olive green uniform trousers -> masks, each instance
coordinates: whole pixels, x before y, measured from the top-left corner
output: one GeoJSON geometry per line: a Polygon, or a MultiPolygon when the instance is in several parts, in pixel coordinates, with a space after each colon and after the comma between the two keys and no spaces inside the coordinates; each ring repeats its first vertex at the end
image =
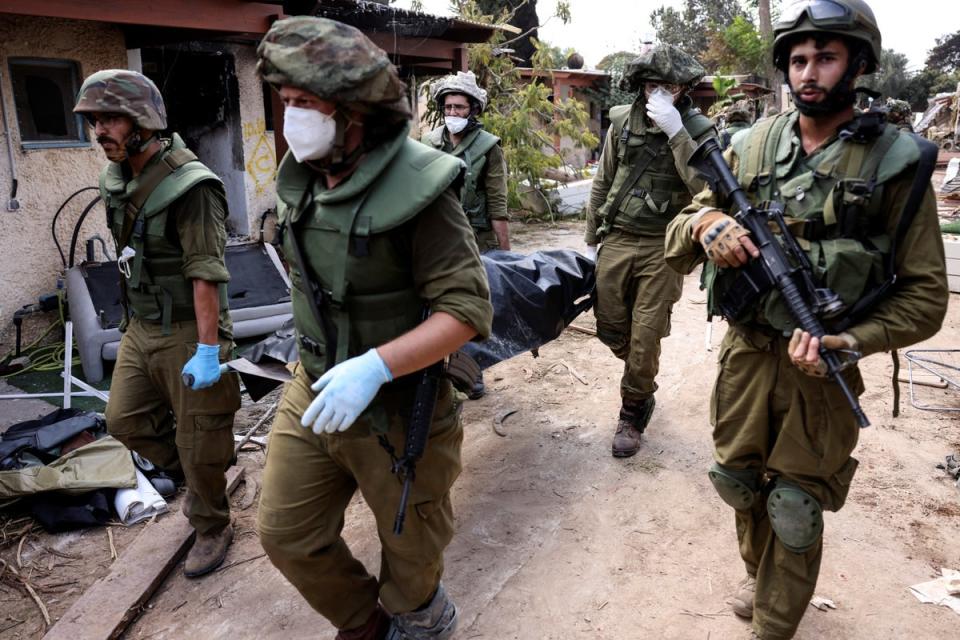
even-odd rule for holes
{"type": "MultiPolygon", "coordinates": [[[[717,463],[738,470],[750,470],[773,479],[782,478],[798,486],[818,500],[825,511],[836,511],[843,507],[858,461],[850,455],[858,441],[859,427],[839,387],[827,379],[808,376],[790,363],[786,338],[769,336],[759,331],[735,327],[728,330],[720,348],[718,373],[711,401],[711,418],[717,463]]],[[[794,553],[783,547],[772,530],[766,508],[766,492],[761,492],[751,509],[734,511],[740,550],[747,572],[757,578],[752,628],[763,640],[780,640],[792,638],[816,587],[822,552],[822,536],[807,553],[794,553]]],[[[858,370],[844,372],[851,389],[862,394],[863,386],[858,370]]]]}
{"type": "Polygon", "coordinates": [[[660,340],[670,334],[670,318],[673,304],[680,298],[684,276],[669,268],[664,260],[664,238],[660,236],[640,236],[614,230],[605,237],[599,251],[596,272],[597,294],[594,312],[596,317],[598,338],[619,358],[624,361],[624,371],[621,381],[621,396],[626,403],[638,403],[653,395],[657,388],[655,378],[659,368],[660,340]]]}
{"type": "MultiPolygon", "coordinates": [[[[459,413],[449,381],[442,381],[425,455],[417,464],[402,535],[392,533],[403,484],[391,471],[391,459],[369,428],[358,424],[341,433],[315,435],[311,429],[302,427],[299,420],[315,396],[310,387],[312,381],[303,367],[298,367],[293,380],[287,384],[271,433],[263,479],[257,526],[263,547],[273,563],[313,607],[339,629],[354,629],[367,621],[380,600],[392,614],[409,612],[424,604],[436,590],[443,572],[443,552],[455,532],[450,490],[461,469],[462,430],[459,413]],[[358,489],[375,517],[381,547],[379,581],[353,555],[341,535],[345,511],[358,489]]],[[[406,432],[401,413],[387,408],[389,427],[386,436],[398,455],[402,454],[406,432]]]]}
{"type": "MultiPolygon", "coordinates": [[[[235,375],[222,375],[217,384],[195,392],[183,384],[180,371],[196,350],[197,331],[195,322],[173,322],[170,335],[163,335],[161,324],[148,323],[133,317],[123,334],[113,375],[106,415],[107,428],[110,434],[159,468],[185,478],[188,492],[183,511],[199,534],[215,533],[230,523],[229,506],[225,491],[226,485],[225,472],[233,458],[233,416],[240,406],[239,381],[235,375]]],[[[220,337],[220,361],[227,360],[234,343],[220,337]]]]}

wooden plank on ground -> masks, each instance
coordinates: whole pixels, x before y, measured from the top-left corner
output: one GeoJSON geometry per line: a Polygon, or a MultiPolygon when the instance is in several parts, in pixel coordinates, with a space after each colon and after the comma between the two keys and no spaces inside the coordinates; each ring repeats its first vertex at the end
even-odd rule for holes
{"type": "MultiPolygon", "coordinates": [[[[194,531],[184,515],[179,511],[147,525],[114,563],[110,574],[91,585],[60,619],[49,630],[43,640],[105,640],[117,638],[136,617],[143,606],[188,549],[194,531]]],[[[244,468],[235,466],[227,470],[227,494],[232,493],[243,476],[244,468]]]]}

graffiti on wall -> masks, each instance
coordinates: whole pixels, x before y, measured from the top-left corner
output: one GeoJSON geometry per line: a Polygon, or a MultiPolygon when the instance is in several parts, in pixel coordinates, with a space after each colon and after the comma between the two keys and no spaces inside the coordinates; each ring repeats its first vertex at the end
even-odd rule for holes
{"type": "Polygon", "coordinates": [[[265,122],[262,118],[249,122],[243,123],[242,128],[244,141],[253,145],[245,169],[253,181],[256,195],[263,195],[274,182],[277,168],[276,154],[265,129],[265,122]]]}

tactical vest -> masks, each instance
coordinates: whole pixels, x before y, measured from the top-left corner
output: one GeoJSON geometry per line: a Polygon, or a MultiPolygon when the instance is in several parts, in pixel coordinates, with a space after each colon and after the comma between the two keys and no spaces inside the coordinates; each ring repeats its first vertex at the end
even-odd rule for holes
{"type": "MultiPolygon", "coordinates": [[[[641,235],[663,235],[668,222],[684,207],[692,201],[690,190],[676,169],[674,157],[664,133],[650,130],[645,121],[645,103],[639,100],[630,105],[621,105],[610,108],[610,117],[613,134],[618,140],[617,168],[605,202],[598,212],[603,221],[598,233],[601,238],[613,229],[641,235]],[[626,184],[635,165],[646,160],[652,148],[657,152],[633,186],[626,184]],[[621,190],[629,186],[629,193],[621,199],[617,212],[611,210],[621,190]]],[[[692,102],[687,98],[678,105],[684,127],[694,141],[713,128],[713,123],[692,106],[692,102]]]]}
{"type": "MultiPolygon", "coordinates": [[[[478,127],[466,135],[459,145],[449,153],[462,158],[467,168],[461,193],[461,205],[471,225],[478,232],[491,231],[492,225],[487,209],[486,190],[478,188],[487,160],[487,154],[492,148],[500,143],[500,138],[478,127]]],[[[424,141],[441,150],[444,142],[443,137],[444,127],[439,127],[425,136],[424,141]]]]}
{"type": "Polygon", "coordinates": [[[395,139],[367,153],[357,171],[335,189],[325,190],[318,173],[288,153],[279,165],[277,187],[283,250],[290,269],[293,308],[301,363],[312,376],[319,377],[332,366],[396,338],[421,323],[426,302],[418,296],[412,271],[412,256],[397,229],[417,216],[461,175],[462,161],[409,139],[406,130],[395,139]],[[315,316],[311,297],[319,314],[315,316]],[[304,265],[296,258],[301,254],[304,265]]]}
{"type": "MultiPolygon", "coordinates": [[[[789,155],[799,153],[799,142],[793,143],[797,111],[789,111],[757,123],[745,134],[736,138],[733,144],[739,160],[738,179],[753,202],[774,201],[784,202],[786,224],[810,259],[816,286],[827,287],[839,295],[848,311],[864,295],[885,281],[887,259],[892,243],[886,227],[894,213],[883,207],[884,184],[920,159],[919,147],[910,136],[902,135],[892,126],[883,127],[882,132],[868,140],[841,137],[811,157],[796,159],[789,155]]],[[[777,290],[764,294],[752,308],[737,318],[727,318],[733,322],[771,327],[785,334],[791,333],[796,324],[777,290]]],[[[708,261],[704,273],[704,283],[708,290],[708,314],[719,314],[718,301],[733,285],[739,269],[720,269],[708,261]]],[[[849,325],[842,314],[823,320],[828,329],[836,330],[849,325]]]]}
{"type": "MultiPolygon", "coordinates": [[[[223,191],[222,181],[196,158],[176,133],[171,140],[150,162],[141,174],[128,182],[119,163],[110,163],[100,175],[100,192],[106,206],[108,225],[116,245],[118,260],[127,247],[135,252],[121,267],[125,277],[122,288],[126,316],[132,313],[145,322],[162,323],[164,335],[169,333],[171,322],[195,319],[192,283],[182,274],[183,248],[167,237],[168,207],[198,184],[205,182],[223,191]]],[[[219,289],[221,310],[227,308],[227,284],[220,283],[219,289]]],[[[126,327],[127,316],[121,324],[126,327]]]]}
{"type": "Polygon", "coordinates": [[[733,136],[740,132],[750,128],[751,125],[749,123],[737,121],[725,126],[719,133],[719,141],[721,149],[726,149],[731,143],[733,136]]]}

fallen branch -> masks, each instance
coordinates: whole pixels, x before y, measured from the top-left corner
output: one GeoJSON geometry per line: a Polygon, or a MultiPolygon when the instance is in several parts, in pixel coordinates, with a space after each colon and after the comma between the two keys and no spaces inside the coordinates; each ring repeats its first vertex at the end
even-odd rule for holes
{"type": "Polygon", "coordinates": [[[37,593],[30,584],[25,577],[20,574],[15,568],[11,566],[5,561],[0,558],[0,564],[2,564],[4,569],[9,569],[13,576],[17,578],[37,605],[40,610],[47,628],[51,625],[51,620],[47,608],[37,593]]]}
{"type": "Polygon", "coordinates": [[[559,361],[550,366],[547,370],[548,372],[551,371],[558,366],[563,366],[573,377],[584,385],[588,385],[588,382],[579,374],[567,363],[564,361],[559,361]]]}
{"type": "Polygon", "coordinates": [[[78,560],[83,559],[81,555],[70,554],[60,551],[56,550],[49,546],[45,546],[44,550],[51,554],[65,559],[74,560],[78,560]]]}
{"type": "Polygon", "coordinates": [[[245,491],[238,505],[238,510],[243,511],[249,508],[254,504],[259,487],[256,481],[251,476],[246,476],[243,481],[245,486],[245,491]]]}
{"type": "Polygon", "coordinates": [[[274,412],[277,409],[279,402],[276,402],[270,406],[259,419],[243,436],[236,444],[234,448],[235,454],[239,453],[241,448],[247,443],[254,434],[266,421],[274,412]]]}
{"type": "Polygon", "coordinates": [[[17,549],[16,556],[16,560],[18,568],[23,569],[22,554],[23,546],[29,534],[29,532],[21,538],[17,549]]]}
{"type": "Polygon", "coordinates": [[[239,565],[259,559],[265,557],[267,553],[261,553],[261,554],[237,561],[231,563],[220,567],[215,571],[221,572],[239,565]]]}
{"type": "Polygon", "coordinates": [[[118,557],[117,551],[114,543],[114,539],[112,529],[108,527],[107,532],[109,545],[109,549],[111,554],[111,561],[115,561],[118,557]]]}
{"type": "Polygon", "coordinates": [[[596,330],[586,327],[571,323],[566,328],[589,335],[596,336],[597,334],[596,330]]]}

